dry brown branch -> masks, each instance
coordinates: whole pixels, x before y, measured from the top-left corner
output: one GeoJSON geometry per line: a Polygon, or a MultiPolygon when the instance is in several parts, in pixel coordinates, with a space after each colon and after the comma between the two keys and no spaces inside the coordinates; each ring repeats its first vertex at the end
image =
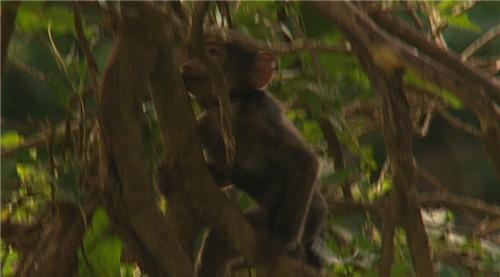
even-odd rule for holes
{"type": "MultiPolygon", "coordinates": [[[[26,138],[23,142],[16,146],[11,148],[1,150],[1,159],[8,159],[12,157],[16,152],[26,149],[43,146],[47,144],[49,137],[46,135],[50,132],[48,129],[44,129],[26,138]]],[[[69,122],[63,121],[65,122],[58,123],[54,128],[54,137],[59,138],[65,136],[69,136],[73,133],[78,132],[80,127],[77,121],[69,122]]],[[[91,120],[91,115],[84,120],[91,120]]]]}
{"type": "MultiPolygon", "coordinates": [[[[477,86],[483,87],[487,92],[491,94],[493,98],[500,102],[500,85],[495,80],[467,64],[463,63],[459,57],[445,50],[435,46],[420,34],[407,26],[403,21],[389,15],[383,14],[374,14],[373,17],[377,24],[378,24],[392,34],[411,45],[415,46],[418,50],[446,66],[446,69],[452,71],[454,76],[449,76],[453,79],[458,80],[464,79],[458,84],[471,82],[477,86]]],[[[400,51],[405,52],[404,56],[410,56],[410,53],[415,53],[414,51],[406,48],[396,42],[388,43],[394,46],[400,51]]],[[[448,85],[443,84],[448,82],[444,80],[438,81],[444,77],[439,77],[434,80],[436,84],[441,85],[455,93],[459,96],[456,88],[452,88],[448,85]]],[[[410,59],[405,62],[413,63],[415,59],[410,59]]],[[[471,96],[467,96],[464,100],[470,100],[471,96]]],[[[411,54],[417,58],[416,54],[411,54]]],[[[466,86],[467,89],[472,86],[466,86]]],[[[407,65],[412,67],[412,64],[407,65]]]]}
{"type": "MultiPolygon", "coordinates": [[[[173,29],[172,19],[156,9],[153,4],[142,2],[127,2],[121,4],[121,17],[116,19],[118,26],[115,41],[108,60],[98,101],[98,117],[103,147],[100,156],[101,182],[104,188],[105,205],[114,230],[123,239],[143,270],[151,276],[194,276],[194,270],[189,258],[183,251],[168,220],[162,215],[156,205],[155,196],[152,186],[151,174],[146,167],[141,133],[143,121],[140,106],[144,98],[149,92],[149,80],[155,68],[159,68],[161,49],[166,46],[164,41],[168,31],[157,26],[169,26],[173,29]]],[[[161,77],[167,79],[166,75],[161,77]]]]}
{"type": "MultiPolygon", "coordinates": [[[[336,172],[341,172],[344,168],[344,156],[342,152],[340,141],[339,141],[332,124],[327,118],[322,118],[319,122],[320,127],[328,146],[328,153],[330,157],[334,160],[334,168],[336,172]]],[[[348,181],[344,181],[342,185],[342,190],[343,194],[346,199],[352,199],[352,194],[350,189],[350,185],[348,181]]]]}
{"type": "Polygon", "coordinates": [[[336,199],[331,196],[326,198],[327,200],[328,207],[330,214],[335,215],[333,216],[340,215],[344,216],[347,215],[351,215],[354,213],[369,213],[374,216],[378,217],[382,217],[385,211],[383,201],[372,203],[365,203],[355,202],[350,200],[346,200],[336,199]]]}
{"type": "Polygon", "coordinates": [[[444,263],[466,268],[471,272],[471,276],[498,276],[498,271],[487,271],[481,263],[478,257],[473,254],[468,253],[445,251],[446,252],[437,253],[435,259],[437,261],[444,263]],[[474,275],[478,273],[481,275],[474,275]]]}
{"type": "Polygon", "coordinates": [[[417,173],[425,179],[437,190],[441,192],[446,192],[446,187],[442,185],[440,181],[421,166],[417,165],[416,170],[417,168],[417,173]]]}
{"type": "Polygon", "coordinates": [[[428,207],[437,206],[444,206],[453,209],[466,209],[481,213],[487,215],[495,217],[500,217],[500,207],[492,204],[489,204],[483,201],[462,196],[455,195],[447,193],[438,193],[430,192],[428,193],[420,193],[418,198],[422,206],[428,207]]]}
{"type": "Polygon", "coordinates": [[[432,121],[433,116],[434,112],[433,108],[429,106],[425,114],[424,121],[421,126],[417,128],[417,132],[421,137],[425,137],[427,136],[431,121],[432,121]]]}
{"type": "MultiPolygon", "coordinates": [[[[452,8],[451,12],[451,16],[456,17],[466,12],[477,4],[478,1],[462,1],[464,2],[460,2],[452,8]]],[[[447,27],[448,27],[448,21],[443,21],[445,22],[440,22],[439,27],[438,25],[435,31],[434,34],[441,34],[442,31],[447,27]]]]}
{"type": "Polygon", "coordinates": [[[394,259],[394,237],[395,233],[396,223],[395,201],[396,201],[394,192],[391,192],[389,196],[389,201],[386,201],[385,210],[383,214],[382,240],[381,255],[379,266],[379,276],[390,276],[392,266],[394,259]]]}
{"type": "Polygon", "coordinates": [[[452,16],[458,16],[469,10],[475,6],[479,1],[475,0],[470,0],[472,1],[466,1],[460,2],[455,6],[453,7],[451,12],[452,16]]]}
{"type": "Polygon", "coordinates": [[[462,53],[462,59],[465,60],[469,59],[472,55],[489,42],[500,35],[500,24],[497,25],[493,27],[468,46],[462,53]]]}
{"type": "Polygon", "coordinates": [[[372,26],[374,34],[378,33],[380,40],[379,45],[381,53],[380,62],[385,63],[392,61],[385,65],[394,67],[403,66],[417,73],[424,80],[436,84],[449,90],[453,93],[469,108],[475,113],[479,120],[481,127],[482,139],[485,149],[496,173],[500,178],[500,109],[494,100],[500,101],[500,86],[494,79],[485,75],[479,71],[464,63],[457,57],[431,43],[400,20],[383,14],[374,14],[374,19],[389,32],[408,43],[415,46],[429,57],[421,55],[413,49],[409,49],[378,30],[376,26],[372,26]]]}
{"type": "Polygon", "coordinates": [[[492,233],[499,231],[500,231],[500,218],[497,218],[497,219],[485,223],[478,226],[474,228],[473,233],[473,235],[478,236],[485,236],[492,233]]]}
{"type": "Polygon", "coordinates": [[[81,245],[85,229],[84,221],[86,217],[90,217],[96,206],[98,197],[94,193],[90,193],[81,209],[72,204],[57,203],[58,207],[57,212],[48,224],[41,226],[36,225],[32,226],[11,225],[11,227],[20,228],[25,231],[26,243],[32,243],[32,248],[23,256],[15,275],[16,276],[62,277],[75,275],[78,269],[77,250],[81,245]]]}
{"type": "Polygon", "coordinates": [[[27,255],[30,251],[34,249],[39,241],[41,236],[43,233],[44,225],[42,220],[39,220],[31,224],[25,224],[15,223],[9,220],[5,220],[1,222],[2,226],[2,231],[1,236],[3,241],[9,246],[13,247],[17,251],[23,256],[27,255]]]}
{"type": "Polygon", "coordinates": [[[476,56],[471,57],[467,60],[472,66],[477,67],[484,67],[493,66],[497,64],[500,64],[500,56],[498,55],[494,55],[492,56],[488,56],[484,57],[476,56]]]}
{"type": "Polygon", "coordinates": [[[427,15],[428,23],[430,27],[430,37],[433,41],[439,48],[446,49],[447,47],[446,43],[443,36],[442,31],[447,25],[447,23],[443,21],[437,7],[423,1],[420,5],[427,15]]]}
{"type": "Polygon", "coordinates": [[[346,2],[313,2],[313,8],[333,21],[351,42],[361,64],[368,75],[374,87],[382,96],[383,132],[393,175],[395,202],[398,223],[405,229],[415,272],[420,276],[435,276],[431,259],[431,254],[428,240],[420,213],[414,182],[415,177],[414,160],[412,152],[412,127],[408,105],[404,92],[404,87],[401,68],[396,64],[390,64],[392,60],[388,61],[377,55],[381,54],[372,50],[388,43],[382,36],[374,23],[369,20],[367,15],[362,13],[351,4],[346,2]]]}
{"type": "Polygon", "coordinates": [[[476,137],[481,137],[480,131],[474,126],[471,124],[462,121],[447,111],[445,110],[441,110],[437,113],[454,127],[458,129],[462,130],[476,137]]]}
{"type": "Polygon", "coordinates": [[[47,140],[46,133],[39,133],[32,136],[27,139],[22,143],[14,147],[6,149],[2,149],[1,153],[1,157],[2,159],[6,159],[10,158],[18,151],[29,148],[42,146],[45,145],[47,140]]]}
{"type": "Polygon", "coordinates": [[[140,267],[151,276],[194,276],[193,268],[187,256],[188,252],[183,250],[184,242],[178,240],[178,236],[184,237],[174,230],[187,219],[199,219],[203,225],[209,225],[252,264],[256,264],[259,272],[266,272],[271,276],[313,276],[313,272],[289,256],[281,244],[265,231],[254,229],[238,208],[218,191],[204,162],[194,115],[178,69],[186,47],[174,39],[180,37],[180,30],[170,23],[173,13],[164,16],[146,2],[127,2],[122,5],[123,21],[120,26],[106,71],[99,106],[99,120],[105,146],[105,151],[101,157],[103,164],[102,184],[106,184],[106,207],[116,231],[139,260],[140,267]],[[149,90],[152,97],[167,155],[166,162],[175,178],[167,179],[175,193],[186,201],[176,201],[178,208],[194,212],[190,218],[183,218],[172,225],[170,218],[176,216],[169,211],[166,218],[161,216],[156,208],[149,175],[145,168],[141,133],[142,127],[139,109],[142,95],[146,95],[149,90]]]}
{"type": "Polygon", "coordinates": [[[408,9],[410,13],[412,19],[416,27],[421,31],[425,30],[424,29],[424,25],[422,21],[418,15],[414,2],[406,1],[404,3],[408,9]]]}
{"type": "Polygon", "coordinates": [[[25,63],[18,59],[14,58],[13,57],[10,61],[11,64],[15,66],[15,67],[29,76],[40,81],[46,82],[49,81],[50,77],[42,71],[39,70],[25,63]]]}

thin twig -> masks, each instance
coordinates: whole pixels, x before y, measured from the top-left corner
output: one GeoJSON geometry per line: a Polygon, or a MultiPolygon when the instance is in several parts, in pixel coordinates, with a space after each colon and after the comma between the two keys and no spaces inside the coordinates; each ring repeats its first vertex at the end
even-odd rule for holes
{"type": "Polygon", "coordinates": [[[462,60],[466,60],[471,56],[477,51],[484,46],[489,42],[500,35],[500,24],[498,24],[485,33],[467,47],[462,53],[462,60]]]}
{"type": "Polygon", "coordinates": [[[46,82],[50,80],[50,78],[47,74],[42,71],[35,68],[25,63],[20,60],[15,58],[11,58],[9,62],[13,65],[18,69],[31,77],[40,81],[46,82]]]}
{"type": "Polygon", "coordinates": [[[500,217],[500,207],[496,205],[490,204],[480,200],[462,196],[447,193],[425,192],[418,195],[418,199],[422,207],[423,206],[444,206],[449,208],[460,209],[468,209],[477,212],[495,217],[500,217]]]}
{"type": "MultiPolygon", "coordinates": [[[[14,147],[6,149],[1,149],[1,160],[10,158],[18,151],[35,147],[40,147],[44,145],[48,142],[49,138],[47,130],[43,130],[31,136],[24,140],[24,142],[14,147]]],[[[66,120],[64,122],[57,124],[54,130],[54,136],[59,137],[65,135],[65,129],[68,129],[68,133],[72,131],[77,131],[79,127],[78,124],[69,122],[67,125],[66,120]]],[[[85,120],[90,120],[90,115],[89,117],[85,120]]]]}
{"type": "Polygon", "coordinates": [[[80,47],[84,53],[87,67],[89,72],[91,86],[95,96],[97,95],[100,89],[99,71],[98,68],[97,63],[93,55],[88,41],[84,34],[80,10],[80,4],[76,1],[73,8],[75,29],[77,37],[78,43],[80,47]]]}
{"type": "Polygon", "coordinates": [[[446,110],[442,110],[437,113],[441,116],[441,117],[447,121],[454,127],[458,129],[460,129],[476,137],[481,137],[481,133],[480,132],[476,127],[471,124],[462,121],[447,111],[446,110]]]}
{"type": "Polygon", "coordinates": [[[486,222],[488,223],[480,224],[479,226],[475,227],[473,231],[473,235],[478,236],[484,236],[495,232],[500,230],[500,218],[499,218],[492,221],[486,222]]]}
{"type": "Polygon", "coordinates": [[[347,42],[342,42],[338,44],[331,44],[316,40],[307,40],[298,38],[286,44],[282,43],[260,40],[232,30],[219,28],[210,28],[210,30],[213,34],[219,36],[216,38],[223,42],[234,43],[243,47],[246,49],[257,50],[267,50],[277,54],[288,54],[300,51],[305,51],[314,50],[322,52],[347,53],[351,53],[351,45],[347,42]]]}
{"type": "Polygon", "coordinates": [[[417,164],[416,169],[417,173],[422,177],[428,181],[436,190],[441,192],[445,192],[447,191],[446,187],[442,184],[441,183],[436,177],[431,174],[425,169],[417,164]]]}
{"type": "Polygon", "coordinates": [[[418,15],[416,9],[414,5],[415,4],[414,2],[406,1],[405,4],[408,9],[412,19],[416,27],[421,31],[425,30],[424,29],[424,25],[422,21],[418,15]]]}
{"type": "Polygon", "coordinates": [[[390,168],[390,163],[388,159],[387,158],[384,162],[377,179],[375,187],[376,187],[379,192],[381,191],[382,187],[382,185],[385,179],[385,175],[389,172],[390,168]]]}
{"type": "Polygon", "coordinates": [[[455,6],[452,8],[451,12],[452,16],[456,16],[455,17],[460,15],[474,7],[479,1],[475,0],[471,1],[468,1],[460,2],[455,6]]]}
{"type": "Polygon", "coordinates": [[[442,35],[442,31],[446,25],[446,23],[443,23],[441,19],[440,14],[437,10],[437,8],[427,3],[424,2],[420,4],[422,5],[422,6],[426,11],[428,18],[428,22],[431,29],[431,37],[435,43],[439,47],[443,49],[447,49],[447,46],[442,35]]]}
{"type": "Polygon", "coordinates": [[[389,201],[386,201],[385,212],[383,216],[382,239],[382,243],[381,256],[378,267],[380,276],[389,276],[391,271],[392,266],[394,261],[394,238],[396,225],[395,202],[395,191],[392,191],[389,196],[390,197],[389,201]]]}
{"type": "Polygon", "coordinates": [[[434,111],[433,107],[432,106],[428,106],[425,116],[424,121],[422,125],[418,130],[419,135],[422,137],[426,137],[428,133],[429,127],[433,117],[434,111]]]}
{"type": "MultiPolygon", "coordinates": [[[[340,142],[330,121],[326,118],[322,118],[319,122],[320,127],[324,137],[327,143],[329,156],[334,160],[334,167],[336,172],[339,172],[345,169],[344,160],[344,156],[342,151],[340,142]]],[[[349,181],[345,180],[342,185],[342,190],[343,194],[346,199],[352,200],[352,195],[350,186],[349,181]]]]}
{"type": "MultiPolygon", "coordinates": [[[[470,9],[475,6],[475,4],[479,1],[466,1],[458,3],[456,6],[453,7],[451,11],[451,15],[452,17],[456,17],[464,13],[470,9]]],[[[450,25],[449,24],[447,20],[443,22],[437,27],[437,32],[441,33],[444,29],[448,27],[450,25]]]]}

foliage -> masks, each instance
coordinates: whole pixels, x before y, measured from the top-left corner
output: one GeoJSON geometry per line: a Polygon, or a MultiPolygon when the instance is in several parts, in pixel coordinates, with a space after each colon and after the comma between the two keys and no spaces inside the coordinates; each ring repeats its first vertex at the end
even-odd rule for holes
{"type": "MultiPolygon", "coordinates": [[[[69,202],[79,206],[86,191],[81,181],[91,166],[97,147],[95,140],[95,99],[89,93],[89,75],[84,56],[77,42],[71,6],[64,3],[23,2],[18,9],[15,34],[11,43],[7,70],[3,72],[2,93],[2,126],[1,144],[2,152],[22,147],[11,156],[2,160],[2,219],[24,224],[33,223],[37,217],[54,202],[69,202]],[[22,148],[24,144],[40,138],[47,140],[22,148]]],[[[299,129],[307,142],[321,157],[324,164],[321,179],[322,188],[335,199],[342,198],[341,188],[344,183],[350,183],[354,201],[371,205],[383,197],[392,189],[390,172],[385,177],[380,173],[386,158],[380,138],[370,133],[370,120],[360,116],[350,118],[345,115],[345,110],[361,103],[377,104],[380,100],[372,88],[368,78],[352,54],[316,51],[312,49],[285,54],[279,57],[276,78],[268,89],[281,100],[287,109],[287,115],[299,129]],[[344,168],[334,170],[335,165],[328,156],[329,150],[318,121],[325,118],[330,121],[341,144],[347,162],[344,168]]],[[[259,39],[284,43],[284,37],[291,39],[312,39],[335,45],[345,40],[336,28],[303,3],[297,2],[248,1],[232,5],[233,22],[239,29],[259,39]],[[276,16],[283,11],[286,17],[276,16]]],[[[327,271],[337,276],[375,276],[381,245],[380,220],[367,213],[355,216],[331,216],[325,237],[326,243],[333,254],[327,271]]],[[[83,244],[78,253],[78,276],[140,276],[137,265],[124,261],[122,241],[111,231],[107,216],[103,209],[97,209],[86,227],[83,244]]],[[[470,257],[478,269],[499,274],[500,247],[488,240],[475,238],[459,232],[455,225],[452,211],[446,210],[442,221],[427,224],[433,250],[437,256],[446,253],[470,257]]],[[[462,2],[451,1],[429,2],[429,7],[419,9],[419,17],[423,20],[429,16],[430,10],[437,11],[441,22],[452,29],[478,36],[488,28],[479,20],[473,20],[467,12],[456,14],[455,7],[462,2]]],[[[99,65],[105,64],[112,34],[105,26],[103,17],[92,11],[83,11],[84,34],[88,38],[99,65]]],[[[405,82],[427,92],[446,108],[451,108],[467,118],[463,105],[451,92],[420,80],[411,72],[406,72],[405,82]]],[[[161,138],[150,103],[143,103],[148,125],[144,133],[149,164],[152,172],[162,154],[161,138]]],[[[403,232],[398,229],[395,241],[396,252],[391,276],[408,276],[412,274],[410,255],[403,232]]],[[[22,262],[22,256],[2,240],[2,276],[12,276],[18,263],[22,262]]],[[[471,268],[459,263],[448,262],[444,259],[435,261],[440,276],[467,276],[471,268]]],[[[491,169],[480,168],[478,182],[495,183],[491,169]]],[[[241,196],[239,205],[244,209],[255,204],[246,196],[241,196]]],[[[395,11],[403,6],[400,2],[382,2],[395,11]]],[[[221,15],[214,4],[211,11],[214,18],[221,15]]],[[[470,11],[476,13],[486,10],[478,5],[470,11]]],[[[481,159],[473,155],[464,159],[481,159]]],[[[435,210],[426,210],[424,214],[431,214],[435,210]]],[[[497,196],[500,191],[494,187],[497,196]]]]}

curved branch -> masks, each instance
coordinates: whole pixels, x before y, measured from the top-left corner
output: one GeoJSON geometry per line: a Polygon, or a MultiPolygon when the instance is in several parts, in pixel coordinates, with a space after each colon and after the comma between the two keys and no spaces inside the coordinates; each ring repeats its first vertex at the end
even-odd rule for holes
{"type": "Polygon", "coordinates": [[[17,8],[20,2],[18,0],[13,2],[2,2],[0,11],[1,25],[1,68],[2,74],[4,71],[4,67],[7,55],[8,48],[11,37],[14,30],[17,13],[17,8]]]}
{"type": "MultiPolygon", "coordinates": [[[[431,251],[423,223],[417,198],[415,184],[415,164],[413,154],[412,127],[408,103],[404,93],[404,85],[402,77],[402,69],[397,60],[383,47],[390,42],[379,33],[374,23],[369,20],[367,15],[362,13],[349,2],[316,2],[312,4],[315,9],[326,17],[333,21],[351,42],[360,63],[370,79],[373,86],[382,97],[382,116],[383,120],[382,129],[393,175],[394,192],[392,193],[395,200],[396,222],[402,226],[406,232],[414,269],[418,276],[434,276],[434,271],[431,259],[431,251]]],[[[386,263],[391,261],[390,255],[386,255],[386,263]]],[[[389,237],[392,233],[389,227],[387,233],[389,237]]],[[[391,249],[389,244],[386,249],[391,249]]],[[[380,267],[385,268],[386,264],[380,267]]]]}
{"type": "Polygon", "coordinates": [[[462,53],[462,60],[466,60],[471,56],[478,50],[492,40],[497,37],[500,36],[500,24],[498,24],[485,33],[475,41],[466,48],[462,53]]]}
{"type": "Polygon", "coordinates": [[[411,49],[387,35],[375,24],[364,24],[364,29],[358,31],[369,30],[370,37],[358,43],[367,45],[375,44],[372,50],[379,66],[391,68],[410,69],[420,76],[424,80],[449,90],[453,93],[469,108],[475,113],[479,120],[481,127],[482,141],[489,159],[498,177],[500,178],[500,108],[495,101],[500,102],[500,85],[492,78],[464,63],[457,57],[431,43],[400,20],[385,14],[380,14],[371,15],[386,30],[406,42],[417,47],[419,49],[411,49]],[[420,55],[420,51],[426,55],[420,55]]]}
{"type": "Polygon", "coordinates": [[[187,253],[184,253],[167,218],[162,215],[156,204],[151,175],[146,168],[142,138],[143,122],[140,106],[145,96],[148,95],[151,75],[159,65],[162,42],[165,32],[160,26],[171,26],[169,18],[148,2],[126,2],[121,4],[121,14],[115,40],[104,75],[101,92],[98,101],[98,117],[102,140],[101,163],[101,181],[106,198],[105,205],[114,229],[134,253],[142,269],[151,276],[194,276],[194,269],[187,253]]]}
{"type": "MultiPolygon", "coordinates": [[[[469,82],[484,88],[497,102],[500,102],[500,84],[492,78],[467,64],[463,63],[460,58],[443,49],[438,47],[430,42],[424,37],[411,28],[407,26],[407,24],[398,18],[385,14],[380,13],[376,14],[371,14],[376,23],[392,34],[396,36],[400,39],[418,48],[418,50],[439,62],[456,75],[458,75],[457,79],[464,79],[465,82],[469,82]]],[[[405,47],[398,45],[395,43],[389,43],[401,49],[405,47]]],[[[471,93],[471,97],[477,97],[471,93]]],[[[405,51],[410,51],[412,50],[402,49],[405,51]]],[[[386,38],[387,42],[391,41],[387,38],[386,38]]]]}
{"type": "Polygon", "coordinates": [[[419,193],[418,199],[422,206],[430,207],[435,206],[444,206],[453,209],[468,209],[482,214],[487,215],[494,217],[500,218],[500,207],[496,205],[490,204],[480,200],[462,196],[455,195],[448,193],[438,193],[430,192],[428,193],[419,193]]]}
{"type": "MultiPolygon", "coordinates": [[[[336,172],[340,172],[345,169],[344,162],[344,156],[342,151],[340,142],[336,134],[333,126],[331,122],[326,118],[319,119],[319,124],[324,137],[327,143],[328,147],[328,153],[334,161],[334,167],[336,172]]],[[[342,183],[342,190],[343,194],[346,199],[352,199],[352,195],[350,185],[347,180],[342,183]]]]}

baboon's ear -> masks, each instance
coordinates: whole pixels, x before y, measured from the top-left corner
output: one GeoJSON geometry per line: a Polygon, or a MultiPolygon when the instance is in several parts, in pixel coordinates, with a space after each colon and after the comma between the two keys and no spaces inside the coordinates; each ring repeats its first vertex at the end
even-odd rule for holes
{"type": "Polygon", "coordinates": [[[272,53],[267,51],[260,51],[256,54],[255,63],[255,73],[251,81],[253,86],[256,88],[262,88],[266,86],[271,80],[273,75],[275,59],[272,53]]]}

